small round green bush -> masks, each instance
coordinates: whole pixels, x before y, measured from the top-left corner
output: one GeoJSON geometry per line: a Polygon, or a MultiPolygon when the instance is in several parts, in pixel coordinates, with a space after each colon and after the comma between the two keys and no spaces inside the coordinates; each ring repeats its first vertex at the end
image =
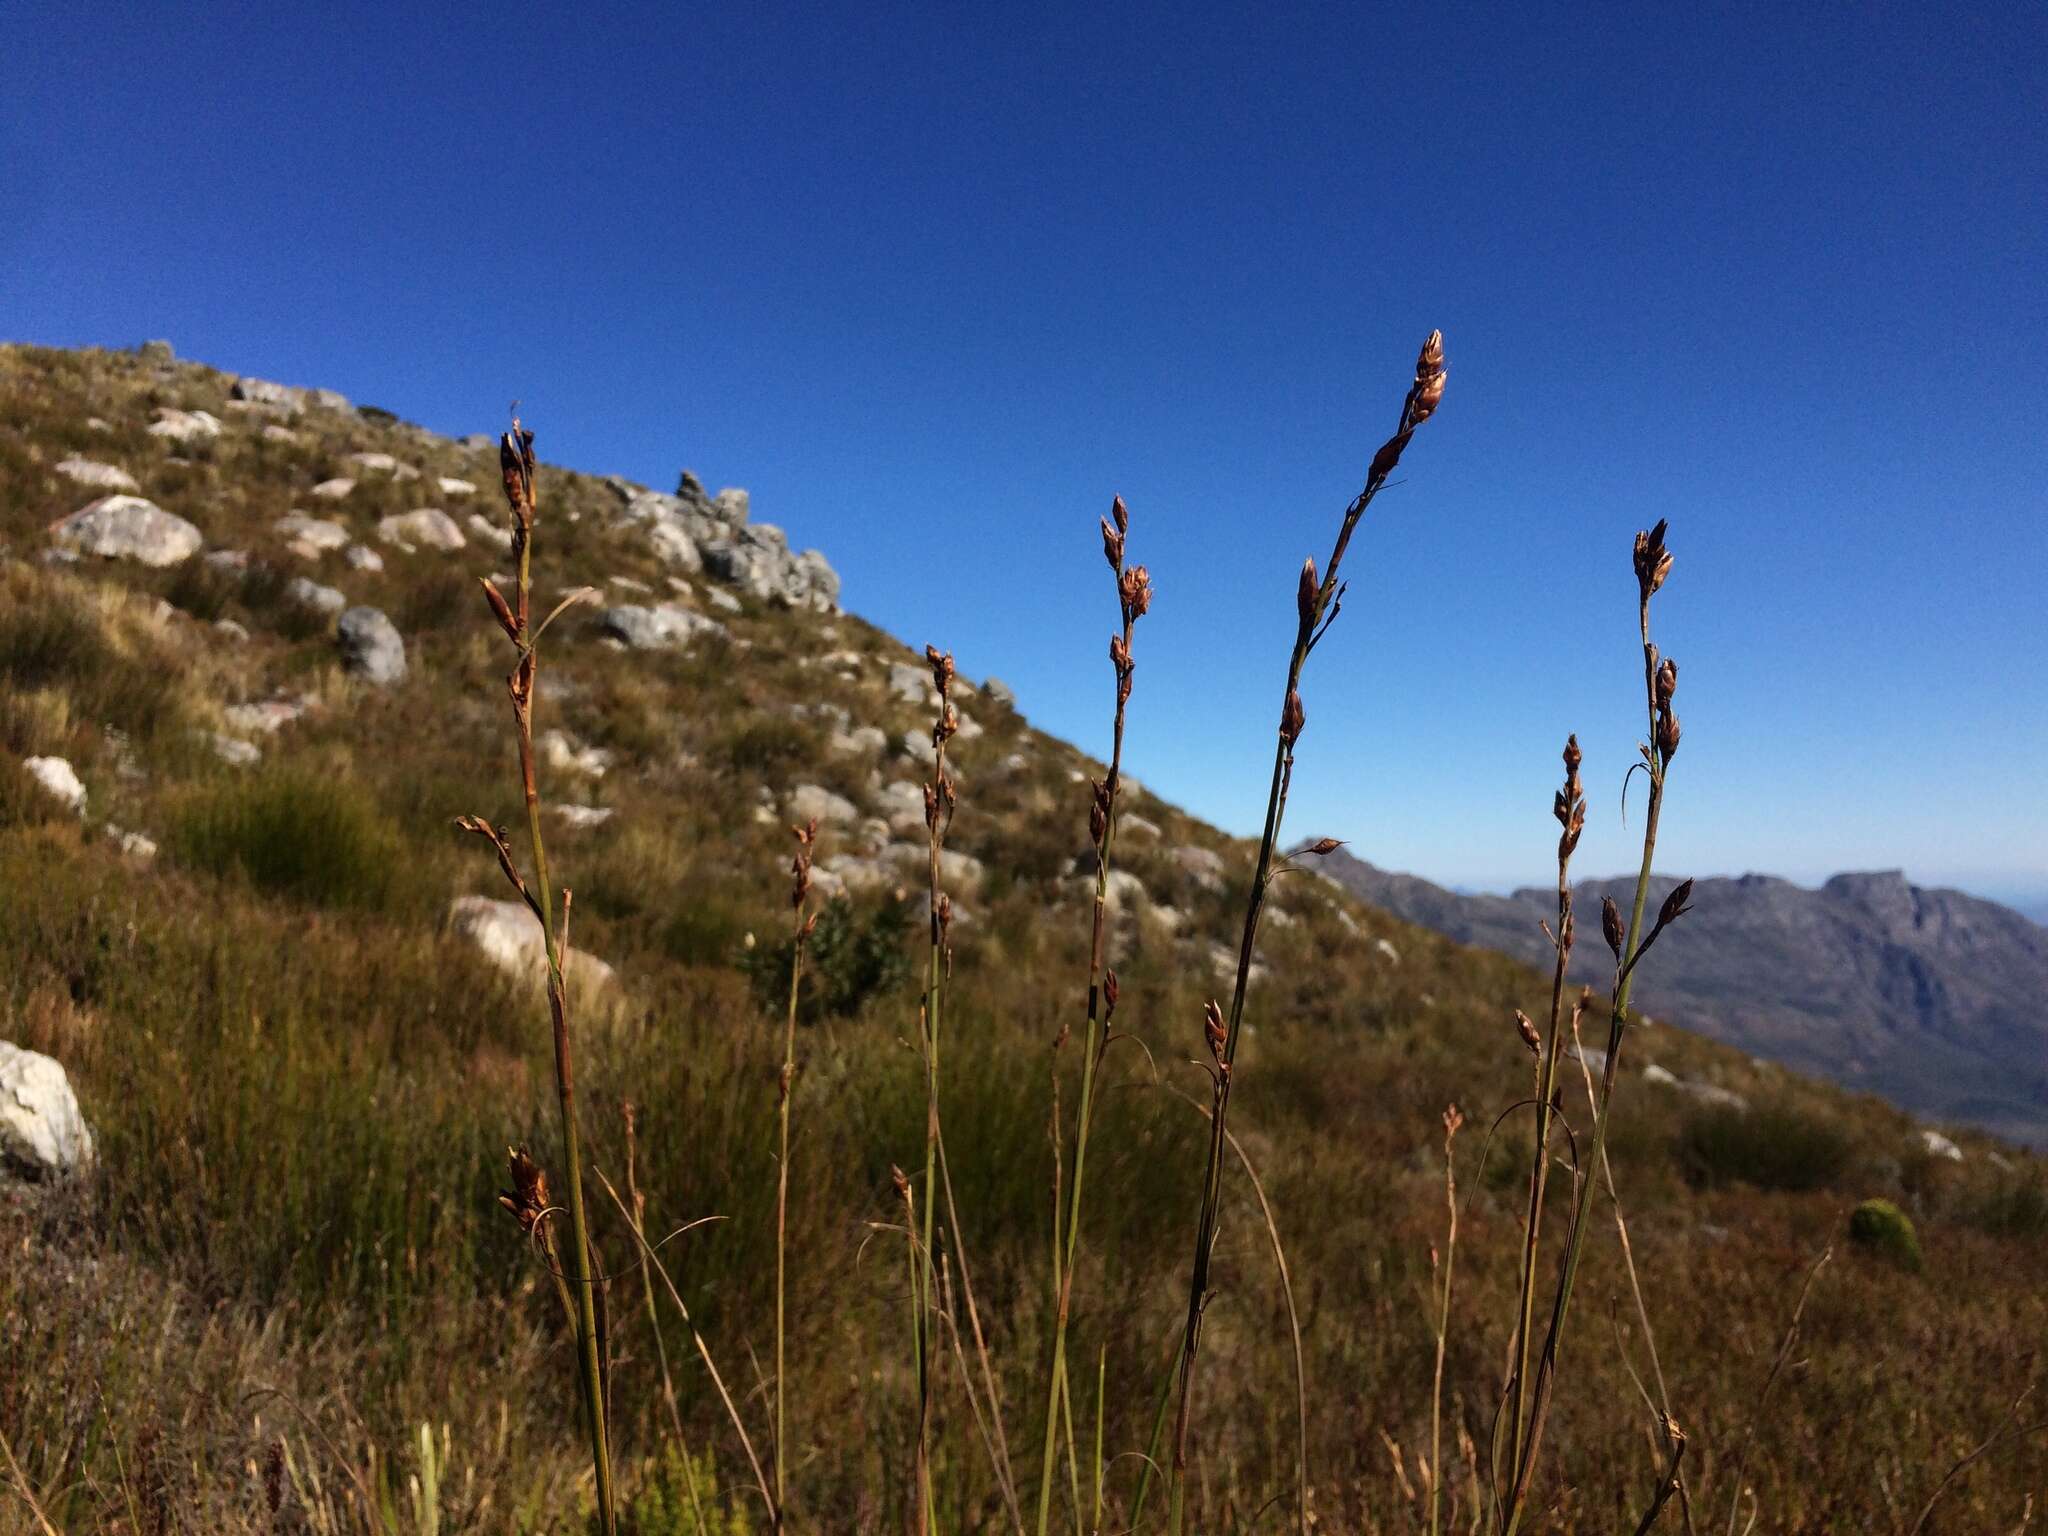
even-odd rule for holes
{"type": "Polygon", "coordinates": [[[1848,1233],[1854,1243],[1916,1272],[1923,1266],[1922,1254],[1913,1225],[1908,1217],[1890,1201],[1873,1198],[1861,1202],[1851,1214],[1848,1233]]]}

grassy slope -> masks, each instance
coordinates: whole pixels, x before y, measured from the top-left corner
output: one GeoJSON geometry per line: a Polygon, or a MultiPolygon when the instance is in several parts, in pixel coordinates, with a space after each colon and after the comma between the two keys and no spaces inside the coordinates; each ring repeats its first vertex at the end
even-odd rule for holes
{"type": "MultiPolygon", "coordinates": [[[[475,509],[497,518],[494,456],[358,413],[309,412],[272,443],[208,368],[5,346],[0,365],[0,890],[0,1036],[65,1060],[103,1144],[91,1189],[0,1198],[0,1430],[69,1530],[117,1525],[154,1500],[198,1530],[263,1529],[279,1433],[336,1499],[345,1463],[401,1487],[419,1422],[450,1425],[447,1513],[483,1528],[563,1528],[579,1500],[567,1357],[542,1277],[493,1199],[507,1142],[555,1143],[543,1008],[439,930],[451,896],[501,892],[494,869],[448,825],[462,811],[514,819],[501,650],[471,583],[496,552],[387,554],[383,574],[304,566],[269,529],[293,505],[369,534],[377,515],[435,503],[434,475],[477,481],[475,509]],[[154,500],[257,559],[249,576],[40,565],[45,524],[93,498],[49,468],[71,452],[125,466],[154,500]],[[381,694],[339,674],[327,632],[279,594],[300,569],[392,614],[413,659],[408,681],[381,694]],[[230,702],[312,695],[254,771],[226,768],[196,739],[230,702]],[[66,755],[92,791],[87,822],[56,814],[17,765],[36,752],[66,755]],[[426,478],[367,476],[338,506],[305,496],[358,449],[388,450],[426,478]],[[181,450],[143,432],[158,404],[215,410],[225,436],[181,450]],[[147,831],[165,850],[150,866],[122,856],[103,823],[147,831]]],[[[1802,1272],[1863,1196],[1893,1197],[1919,1221],[1927,1270],[1910,1275],[1838,1244],[1748,1463],[1764,1530],[1896,1529],[2032,1375],[2048,1322],[2048,1229],[2038,1160],[1999,1168],[1982,1142],[1960,1168],[1916,1154],[1905,1117],[1662,1028],[1631,1040],[1632,1058],[1739,1090],[1758,1108],[1736,1123],[1629,1074],[1612,1145],[1698,1495],[1719,1512],[1802,1272]]],[[[552,775],[545,792],[613,806],[608,825],[553,836],[581,944],[619,966],[621,987],[584,1022],[583,1100],[597,1164],[621,1171],[620,1098],[644,1105],[640,1175],[657,1229],[721,1213],[669,1251],[698,1320],[743,1388],[767,1352],[777,1031],[739,961],[782,933],[788,834],[755,807],[807,781],[877,810],[880,784],[921,771],[907,754],[841,755],[796,707],[835,702],[898,739],[923,713],[885,687],[903,645],[858,620],[748,606],[686,657],[619,653],[568,620],[544,670],[542,718],[620,757],[601,782],[552,775]]],[[[1441,1241],[1440,1109],[1454,1099],[1479,1121],[1459,1144],[1466,1213],[1446,1393],[1459,1431],[1483,1441],[1508,1330],[1521,1197],[1503,1149],[1477,1168],[1485,1121],[1527,1090],[1509,1009],[1540,1010],[1545,986],[1516,964],[1409,929],[1304,876],[1281,886],[1291,926],[1269,928],[1233,1116],[1277,1207],[1307,1331],[1315,1504],[1325,1530],[1414,1531],[1427,1431],[1431,1244],[1441,1241]]],[[[1085,962],[1085,913],[1065,877],[1085,838],[1087,760],[988,699],[970,700],[954,845],[985,861],[987,883],[960,895],[946,1096],[958,1193],[1020,1461],[1033,1466],[1049,1189],[1048,1048],[1085,962]]],[[[915,1162],[922,1118],[913,993],[900,985],[804,1032],[792,1201],[794,1493],[807,1527],[897,1529],[912,1424],[899,1257],[868,1226],[890,1218],[889,1164],[915,1162]]],[[[1183,925],[1142,903],[1116,930],[1124,1029],[1094,1150],[1074,1358],[1108,1350],[1110,1449],[1143,1446],[1156,1374],[1183,1299],[1202,1130],[1168,1086],[1190,1091],[1213,942],[1233,937],[1249,851],[1142,794],[1160,839],[1120,838],[1119,859],[1183,925]],[[1221,850],[1232,880],[1203,891],[1168,856],[1183,843],[1221,850]]],[[[1270,1252],[1238,1178],[1223,1236],[1198,1439],[1205,1530],[1244,1520],[1288,1484],[1292,1391],[1270,1252]]],[[[1608,1320],[1622,1283],[1610,1227],[1591,1246],[1546,1470],[1547,1530],[1614,1524],[1650,1487],[1652,1442],[1608,1320]]],[[[546,469],[537,589],[664,578],[602,481],[546,469]]],[[[631,1277],[620,1281],[617,1398],[629,1490],[658,1457],[652,1348],[631,1277]]],[[[1963,1480],[1942,1529],[2009,1530],[2048,1477],[2040,1439],[1996,1452],[1963,1480]]],[[[941,1427],[948,1528],[1000,1528],[972,1425],[957,1408],[941,1427]]],[[[685,1420],[732,1490],[744,1466],[693,1368],[682,1373],[685,1420]]],[[[1461,1451],[1448,1472],[1469,1512],[1472,1474],[1461,1451]]],[[[606,1220],[605,1253],[623,1267],[630,1247],[606,1220]]],[[[312,1492],[283,1496],[293,1530],[312,1492]]]]}

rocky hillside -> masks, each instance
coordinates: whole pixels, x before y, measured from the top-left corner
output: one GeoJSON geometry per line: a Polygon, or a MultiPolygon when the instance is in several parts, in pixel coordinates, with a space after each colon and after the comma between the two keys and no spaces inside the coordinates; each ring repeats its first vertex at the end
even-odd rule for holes
{"type": "MultiPolygon", "coordinates": [[[[475,580],[506,573],[508,535],[491,439],[439,437],[372,407],[178,360],[162,344],[112,353],[0,345],[0,1249],[1,1511],[25,1485],[61,1531],[343,1532],[439,1489],[440,1529],[585,1535],[590,1502],[556,1298],[526,1237],[498,1203],[508,1144],[559,1168],[554,1070],[531,923],[460,816],[523,820],[505,697],[509,655],[475,580]]],[[[536,722],[550,866],[574,894],[577,1085],[595,1209],[595,1244],[611,1274],[614,1443],[634,1536],[689,1530],[683,1486],[705,1494],[711,1531],[761,1530],[743,1448],[699,1370],[698,1343],[639,1271],[622,1212],[636,1184],[676,1285],[760,1447],[768,1441],[781,1020],[788,1001],[790,822],[817,818],[820,912],[801,991],[790,1161],[790,1529],[900,1533],[917,1426],[892,1166],[917,1167],[927,1115],[915,1036],[932,691],[920,651],[844,610],[830,563],[684,472],[672,492],[542,464],[536,596],[598,589],[546,632],[536,722]]],[[[1232,1163],[1204,1332],[1196,1527],[1237,1530],[1289,1498],[1296,1439],[1289,1315],[1300,1317],[1317,1529],[1420,1533],[1444,1216],[1444,1109],[1459,1104],[1457,1290],[1443,1370],[1447,1529],[1472,1526],[1521,1248],[1526,1120],[1478,1131],[1529,1093],[1514,1009],[1542,1010],[1546,983],[1518,959],[1458,943],[1325,880],[1288,876],[1272,887],[1233,1085],[1234,1154],[1259,1173],[1294,1289],[1282,1293],[1264,1212],[1232,1163]]],[[[2016,1341],[2048,1337],[2048,1171],[2038,1159],[1661,1024],[1630,1037],[1609,1147],[1701,1509],[1743,1504],[1776,1531],[1898,1530],[2038,1372],[2016,1341]],[[1836,1243],[1760,1432],[1756,1406],[1804,1273],[1836,1243]],[[1859,1243],[1848,1214],[1867,1199],[1898,1206],[1918,1245],[1859,1243]]],[[[1091,753],[1032,729],[1006,687],[989,678],[956,696],[946,1063],[948,1283],[971,1272],[1015,1462],[1036,1479],[1055,1116],[1070,1126],[1081,1074],[1069,1031],[1089,948],[1091,753]]],[[[1118,1040],[1103,1061],[1073,1312],[1077,1402],[1113,1455],[1105,1528],[1124,1528],[1166,1348],[1185,1324],[1187,1260],[1207,1145],[1202,1010],[1233,967],[1253,849],[1127,782],[1109,894],[1118,1040]]],[[[1657,1472],[1623,1270],[1602,1203],[1532,1536],[1632,1521],[1657,1472]]],[[[942,1530],[1010,1529],[950,1367],[936,1417],[942,1530]]],[[[1945,1497],[1954,1530],[2010,1530],[2044,1477],[2038,1438],[1981,1458],[1945,1497]]],[[[1692,918],[1654,954],[1644,985],[1684,987],[1692,918]]],[[[1094,560],[1094,508],[1045,523],[1094,560]]],[[[1298,774],[1332,772],[1308,742],[1298,774]]]]}
{"type": "MultiPolygon", "coordinates": [[[[1698,881],[1688,922],[1668,936],[1638,988],[1643,1007],[1681,1026],[1816,1076],[1875,1093],[1936,1120],[1975,1125],[2024,1142],[2048,1145],[2048,930],[2013,910],[1957,891],[1913,886],[1898,871],[1840,874],[1815,891],[1763,874],[1698,881]]],[[[1327,861],[1326,871],[1373,906],[1455,938],[1543,965],[1549,946],[1537,924],[1554,912],[1554,893],[1526,888],[1504,897],[1461,895],[1412,876],[1388,873],[1346,853],[1327,861]]],[[[1633,880],[1587,881],[1576,888],[1584,911],[1609,894],[1627,909],[1633,880]]],[[[1582,979],[1598,983],[1593,960],[1582,950],[1582,979]]],[[[1671,882],[1659,881],[1652,901],[1660,900],[1671,882]]]]}

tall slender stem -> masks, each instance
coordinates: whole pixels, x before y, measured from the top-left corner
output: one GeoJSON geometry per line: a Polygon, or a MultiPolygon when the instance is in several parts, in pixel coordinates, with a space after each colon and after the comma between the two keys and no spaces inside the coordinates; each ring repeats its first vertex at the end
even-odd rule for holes
{"type": "MultiPolygon", "coordinates": [[[[1091,820],[1097,867],[1093,906],[1082,1056],[1082,1080],[1074,1133],[1072,1174],[1063,1221],[1057,1189],[1054,1208],[1053,1281],[1055,1305],[1053,1352],[1048,1387],[1037,1523],[1037,1536],[1046,1536],[1057,1455],[1059,1406],[1067,1390],[1067,1342],[1089,1136],[1094,1114],[1097,1071],[1107,1044],[1108,1021],[1116,1002],[1114,976],[1105,976],[1106,907],[1121,776],[1127,705],[1132,685],[1131,641],[1136,620],[1149,610],[1152,592],[1146,567],[1126,568],[1124,556],[1128,516],[1121,496],[1114,498],[1110,520],[1101,523],[1104,548],[1118,593],[1122,632],[1112,639],[1110,652],[1115,675],[1112,751],[1106,776],[1094,789],[1091,820]]],[[[1055,1051],[1068,1033],[1063,1024],[1055,1051]]]]}
{"type": "MultiPolygon", "coordinates": [[[[1226,1024],[1213,1002],[1210,1006],[1210,1046],[1214,1062],[1214,1106],[1180,1365],[1180,1386],[1170,1482],[1170,1527],[1177,1535],[1183,1528],[1187,1446],[1195,1373],[1219,1213],[1228,1106],[1258,930],[1285,811],[1295,746],[1306,719],[1298,687],[1306,660],[1341,608],[1340,564],[1356,526],[1393,471],[1415,430],[1434,412],[1442,398],[1446,378],[1440,332],[1432,332],[1418,356],[1414,383],[1405,398],[1397,431],[1375,454],[1363,489],[1346,510],[1327,565],[1318,583],[1313,561],[1305,563],[1297,594],[1298,626],[1282,696],[1278,740],[1262,834],[1246,910],[1233,992],[1226,1024]]],[[[1306,1511],[1295,1509],[1296,1529],[1303,1529],[1306,1511]]]]}
{"type": "Polygon", "coordinates": [[[566,1179],[573,1240],[571,1258],[582,1391],[591,1447],[600,1523],[607,1536],[616,1528],[588,1225],[584,1202],[563,948],[556,927],[537,785],[533,739],[533,714],[538,672],[537,638],[531,623],[531,534],[536,511],[531,436],[516,424],[500,449],[509,495],[515,495],[517,566],[515,642],[520,656],[510,683],[517,728],[521,773],[534,866],[535,891],[532,902],[543,929],[566,1179]]]}
{"type": "Polygon", "coordinates": [[[786,1517],[786,1300],[787,1216],[791,1098],[795,1073],[795,1038],[805,946],[811,927],[805,905],[810,886],[811,855],[816,834],[816,820],[795,829],[799,850],[792,867],[793,944],[783,1061],[779,1077],[779,1144],[776,1210],[775,1343],[775,1530],[782,1531],[786,1517]]]}

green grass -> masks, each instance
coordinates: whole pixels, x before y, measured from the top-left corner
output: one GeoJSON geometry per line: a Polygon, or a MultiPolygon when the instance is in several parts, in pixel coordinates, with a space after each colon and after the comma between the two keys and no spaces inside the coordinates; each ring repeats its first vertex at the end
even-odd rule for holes
{"type": "Polygon", "coordinates": [[[218,875],[243,877],[264,893],[324,906],[378,909],[388,905],[402,873],[403,850],[397,827],[365,789],[343,777],[288,766],[226,777],[195,792],[179,809],[171,837],[176,856],[193,867],[218,875]]]}

